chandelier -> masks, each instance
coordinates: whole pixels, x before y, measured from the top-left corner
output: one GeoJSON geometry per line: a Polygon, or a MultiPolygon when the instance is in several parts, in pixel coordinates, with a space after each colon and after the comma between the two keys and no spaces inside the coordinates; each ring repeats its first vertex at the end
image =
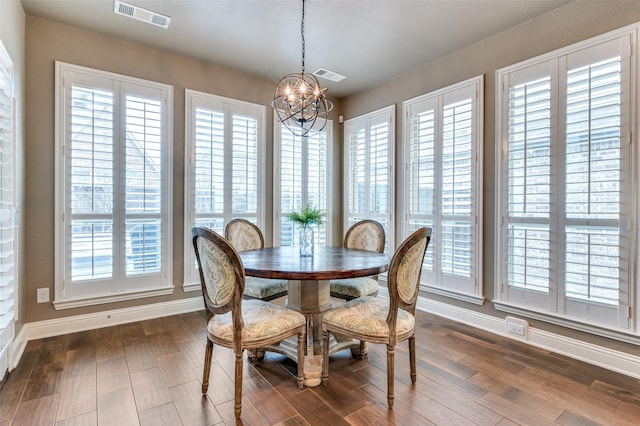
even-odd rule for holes
{"type": "Polygon", "coordinates": [[[302,62],[301,73],[295,73],[289,74],[282,78],[276,87],[272,106],[280,122],[296,136],[312,136],[322,131],[327,123],[329,111],[333,110],[333,103],[325,97],[326,88],[322,89],[315,75],[305,73],[305,49],[304,26],[305,10],[304,6],[305,0],[302,0],[302,16],[301,25],[302,47],[302,62]]]}

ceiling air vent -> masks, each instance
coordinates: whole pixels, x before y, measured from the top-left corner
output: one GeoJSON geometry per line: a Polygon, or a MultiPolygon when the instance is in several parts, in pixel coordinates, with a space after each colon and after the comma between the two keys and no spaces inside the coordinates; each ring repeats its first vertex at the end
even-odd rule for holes
{"type": "Polygon", "coordinates": [[[338,82],[346,78],[346,76],[340,74],[323,68],[321,68],[312,73],[314,75],[334,82],[338,82]]]}
{"type": "Polygon", "coordinates": [[[171,21],[170,17],[139,7],[118,0],[114,0],[114,13],[129,17],[138,20],[167,29],[171,21]]]}

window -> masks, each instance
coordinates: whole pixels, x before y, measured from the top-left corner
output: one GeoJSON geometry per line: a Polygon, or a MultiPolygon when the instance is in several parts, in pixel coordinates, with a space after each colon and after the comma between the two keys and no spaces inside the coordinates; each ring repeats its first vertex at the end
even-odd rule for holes
{"type": "Polygon", "coordinates": [[[0,377],[4,377],[5,372],[8,368],[9,348],[13,340],[14,326],[14,319],[17,314],[16,310],[17,256],[15,256],[17,227],[14,219],[16,207],[15,184],[15,111],[13,89],[14,80],[13,71],[13,64],[9,55],[0,40],[0,195],[0,330],[0,377]]]}
{"type": "MultiPolygon", "coordinates": [[[[332,121],[328,122],[323,131],[313,136],[302,137],[296,136],[275,119],[274,129],[276,133],[274,147],[274,187],[274,204],[275,208],[274,221],[274,245],[285,246],[299,245],[299,235],[292,222],[285,217],[292,211],[298,211],[305,206],[309,205],[329,214],[330,210],[329,201],[329,179],[330,175],[329,160],[331,153],[331,143],[332,121]]],[[[314,239],[316,245],[328,245],[330,217],[326,217],[326,224],[319,226],[314,226],[314,239]]]]}
{"type": "Polygon", "coordinates": [[[193,246],[190,238],[192,226],[206,226],[223,235],[226,223],[235,218],[244,218],[262,227],[263,223],[264,175],[264,106],[239,101],[186,89],[185,96],[186,113],[185,158],[185,290],[200,290],[200,283],[193,246]]]}
{"type": "Polygon", "coordinates": [[[391,106],[386,108],[346,121],[344,133],[344,198],[345,212],[343,226],[345,231],[356,222],[366,219],[378,220],[385,230],[385,252],[393,251],[394,245],[393,223],[391,214],[394,208],[394,175],[394,123],[395,107],[391,106]]]}
{"type": "Polygon", "coordinates": [[[172,87],[165,85],[58,62],[56,66],[56,231],[56,276],[55,305],[58,309],[167,293],[172,293],[171,274],[172,252],[171,223],[171,123],[172,87]]]}
{"type": "Polygon", "coordinates": [[[634,162],[630,147],[630,113],[634,101],[630,77],[635,74],[630,50],[636,35],[628,30],[607,35],[498,71],[499,126],[497,130],[501,143],[498,160],[499,191],[497,199],[500,221],[497,225],[497,307],[507,310],[520,308],[545,315],[622,331],[630,330],[631,324],[629,308],[631,301],[633,274],[630,227],[634,220],[631,213],[637,209],[638,194],[632,190],[634,162]]]}
{"type": "Polygon", "coordinates": [[[482,132],[483,78],[480,76],[405,102],[405,185],[406,189],[404,229],[407,235],[421,226],[432,227],[432,239],[423,263],[422,286],[430,291],[476,303],[482,303],[482,169],[482,132]]]}

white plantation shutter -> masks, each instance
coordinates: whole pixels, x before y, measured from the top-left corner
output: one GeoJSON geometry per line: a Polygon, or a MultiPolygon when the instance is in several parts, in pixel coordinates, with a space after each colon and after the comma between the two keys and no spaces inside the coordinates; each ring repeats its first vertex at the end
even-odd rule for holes
{"type": "Polygon", "coordinates": [[[394,248],[393,227],[391,216],[393,209],[393,181],[394,123],[395,107],[391,106],[356,118],[345,121],[344,138],[345,142],[344,153],[345,198],[344,203],[347,207],[345,212],[343,226],[345,232],[352,225],[361,220],[370,219],[380,222],[385,230],[385,251],[388,252],[394,248]]]}
{"type": "Polygon", "coordinates": [[[210,228],[222,235],[226,224],[234,218],[244,218],[262,227],[263,217],[262,207],[264,185],[260,182],[264,172],[263,162],[264,136],[264,106],[256,105],[186,89],[185,100],[186,109],[185,164],[185,276],[184,281],[186,289],[199,289],[199,279],[193,246],[190,238],[192,226],[202,226],[210,228]]]}
{"type": "Polygon", "coordinates": [[[16,248],[16,235],[17,231],[14,220],[16,207],[15,184],[15,123],[13,89],[13,64],[1,41],[0,43],[0,378],[4,377],[5,372],[9,367],[9,358],[10,346],[13,339],[15,317],[17,313],[16,302],[17,265],[16,248]]]}
{"type": "Polygon", "coordinates": [[[406,102],[404,106],[407,118],[406,175],[407,194],[405,207],[407,235],[423,225],[433,228],[432,238],[423,263],[422,284],[433,291],[469,296],[476,301],[481,295],[482,234],[481,229],[481,178],[480,161],[482,142],[481,116],[482,95],[482,78],[478,77],[406,102]]]}
{"type": "MultiPolygon", "coordinates": [[[[303,137],[295,136],[280,123],[276,122],[276,142],[274,159],[276,163],[275,190],[275,199],[279,206],[278,211],[274,218],[276,222],[276,231],[274,237],[274,244],[282,246],[293,246],[298,244],[299,240],[298,229],[286,216],[290,212],[300,210],[307,205],[317,208],[328,214],[328,181],[329,177],[328,160],[330,145],[331,122],[329,122],[323,131],[312,136],[303,137]]],[[[313,227],[315,245],[327,245],[329,219],[325,224],[313,227]]]]}
{"type": "Polygon", "coordinates": [[[169,150],[169,110],[171,89],[167,86],[62,63],[56,63],[59,117],[57,142],[61,155],[57,162],[57,216],[56,246],[60,248],[56,253],[56,307],[62,308],[94,303],[83,300],[137,292],[163,290],[170,287],[171,227],[169,209],[171,196],[169,150]]]}
{"type": "Polygon", "coordinates": [[[630,247],[631,200],[638,200],[630,192],[632,178],[628,138],[630,102],[630,36],[626,35],[571,48],[531,65],[516,66],[499,73],[502,84],[503,117],[501,131],[507,137],[499,167],[503,194],[500,208],[504,219],[500,228],[499,247],[506,247],[506,256],[499,258],[501,282],[499,298],[506,303],[606,327],[629,329],[630,247]]]}

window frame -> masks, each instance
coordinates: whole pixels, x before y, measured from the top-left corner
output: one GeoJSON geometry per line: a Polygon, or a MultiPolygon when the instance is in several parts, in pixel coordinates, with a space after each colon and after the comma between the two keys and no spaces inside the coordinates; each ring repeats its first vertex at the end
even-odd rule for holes
{"type": "MultiPolygon", "coordinates": [[[[282,133],[290,131],[278,120],[277,114],[274,114],[273,129],[274,129],[273,164],[273,246],[282,246],[282,231],[281,226],[283,219],[289,212],[282,212],[281,195],[281,189],[282,169],[281,165],[282,133]]],[[[332,162],[334,146],[333,133],[333,120],[329,119],[321,132],[326,134],[326,184],[325,193],[326,205],[324,209],[320,206],[312,206],[319,208],[325,212],[325,224],[322,225],[325,238],[326,245],[331,245],[332,227],[332,199],[330,190],[333,177],[333,169],[332,162]]],[[[301,196],[301,201],[302,205],[308,202],[308,187],[301,196]]],[[[303,158],[302,168],[307,171],[302,174],[306,176],[308,172],[308,158],[303,158]]],[[[319,245],[318,229],[317,225],[314,229],[315,244],[319,245]]],[[[302,143],[307,144],[309,137],[292,136],[295,139],[302,138],[302,143]]],[[[294,225],[293,245],[297,241],[296,228],[294,225]]]]}
{"type": "Polygon", "coordinates": [[[55,260],[54,309],[65,309],[170,294],[174,291],[172,271],[173,246],[172,217],[173,171],[171,153],[173,134],[173,86],[165,84],[62,62],[55,61],[55,215],[55,260]],[[70,97],[73,81],[88,82],[87,87],[91,90],[107,87],[113,91],[113,159],[115,192],[124,192],[126,156],[117,152],[126,150],[125,101],[127,96],[153,93],[154,99],[160,103],[162,119],[161,126],[161,161],[161,206],[158,213],[149,213],[160,221],[161,236],[160,243],[160,265],[158,273],[127,275],[124,261],[118,259],[118,253],[126,253],[126,198],[121,196],[119,205],[114,204],[111,216],[120,219],[113,223],[113,234],[118,242],[113,247],[114,268],[109,279],[92,279],[73,282],[70,276],[70,269],[65,266],[69,260],[66,246],[70,243],[65,221],[70,220],[72,214],[65,185],[71,183],[66,174],[71,166],[70,143],[67,139],[67,127],[71,125],[66,113],[71,101],[70,97]]]}
{"type": "Polygon", "coordinates": [[[638,125],[636,103],[640,96],[638,80],[639,60],[637,53],[640,25],[635,24],[496,70],[496,158],[496,215],[495,230],[496,252],[506,254],[507,236],[504,230],[507,222],[506,199],[506,156],[508,141],[508,107],[504,100],[508,98],[510,75],[532,73],[530,79],[540,74],[540,70],[546,68],[551,80],[551,169],[552,203],[563,206],[567,203],[565,193],[566,108],[567,97],[566,88],[567,72],[571,69],[566,63],[573,58],[599,57],[609,43],[619,43],[621,62],[620,176],[620,209],[618,225],[620,238],[628,238],[628,256],[622,258],[626,266],[620,266],[622,272],[627,271],[621,282],[627,281],[626,287],[618,287],[619,295],[616,313],[610,313],[610,319],[598,319],[593,317],[606,314],[606,307],[593,301],[573,300],[565,293],[564,275],[565,269],[565,229],[568,223],[577,222],[573,219],[567,220],[563,207],[558,207],[550,213],[550,233],[562,233],[556,240],[549,239],[553,255],[550,259],[550,274],[548,294],[529,294],[525,291],[514,292],[509,286],[506,279],[507,268],[505,259],[497,256],[494,262],[495,279],[494,294],[494,304],[497,310],[518,314],[596,334],[625,341],[633,341],[640,331],[640,318],[632,314],[640,304],[637,269],[639,232],[637,227],[639,198],[637,194],[639,183],[637,173],[639,163],[637,144],[638,125]],[[626,162],[624,152],[627,148],[629,154],[626,162]],[[534,302],[531,297],[540,299],[534,302]],[[584,311],[577,304],[583,305],[584,311]]]}
{"type": "MultiPolygon", "coordinates": [[[[199,291],[201,286],[195,259],[195,255],[191,238],[191,229],[195,224],[195,194],[194,190],[195,156],[193,128],[192,122],[195,117],[195,109],[201,107],[220,110],[224,116],[225,127],[224,140],[225,149],[231,147],[233,140],[232,133],[233,129],[231,120],[236,112],[243,112],[248,116],[255,116],[257,123],[257,209],[256,214],[233,213],[231,203],[225,203],[222,214],[211,214],[222,219],[222,233],[224,233],[224,228],[229,221],[236,218],[242,218],[252,221],[260,228],[264,229],[265,213],[265,180],[266,172],[265,161],[266,127],[265,116],[266,106],[185,88],[185,142],[184,233],[185,237],[184,250],[184,270],[183,291],[199,291]]],[[[224,156],[225,167],[224,172],[224,183],[225,199],[231,200],[231,196],[227,197],[226,193],[230,191],[233,183],[232,150],[228,149],[224,156]]]]}
{"type": "Polygon", "coordinates": [[[384,227],[385,221],[385,253],[392,254],[395,248],[395,224],[394,220],[395,204],[395,135],[396,131],[395,120],[395,104],[344,121],[343,150],[343,212],[342,225],[344,234],[354,224],[361,220],[369,219],[379,221],[384,227]],[[372,165],[370,156],[371,144],[371,129],[384,123],[388,125],[388,139],[386,143],[388,155],[387,162],[388,166],[386,174],[388,185],[388,200],[387,213],[371,214],[371,187],[369,178],[372,165]],[[366,160],[362,166],[365,177],[364,200],[364,210],[361,214],[350,211],[350,200],[352,177],[351,159],[352,155],[351,144],[351,135],[359,131],[363,131],[364,155],[366,160]]]}
{"type": "MultiPolygon", "coordinates": [[[[432,242],[426,252],[434,257],[434,271],[423,268],[420,288],[422,290],[475,304],[482,305],[485,299],[483,285],[483,184],[484,112],[484,76],[480,75],[403,102],[403,115],[405,119],[403,128],[404,186],[402,209],[402,227],[404,235],[409,235],[412,230],[410,222],[412,218],[409,192],[411,184],[412,110],[421,111],[424,106],[433,105],[434,115],[434,187],[442,189],[442,168],[437,164],[443,153],[443,112],[446,104],[454,104],[462,99],[469,97],[472,108],[471,153],[471,195],[469,224],[473,229],[471,237],[475,257],[470,264],[471,275],[466,279],[455,277],[445,277],[437,260],[441,255],[438,234],[442,228],[443,217],[438,204],[440,197],[434,197],[433,231],[432,242]]],[[[415,220],[422,220],[418,216],[415,220]]]]}

